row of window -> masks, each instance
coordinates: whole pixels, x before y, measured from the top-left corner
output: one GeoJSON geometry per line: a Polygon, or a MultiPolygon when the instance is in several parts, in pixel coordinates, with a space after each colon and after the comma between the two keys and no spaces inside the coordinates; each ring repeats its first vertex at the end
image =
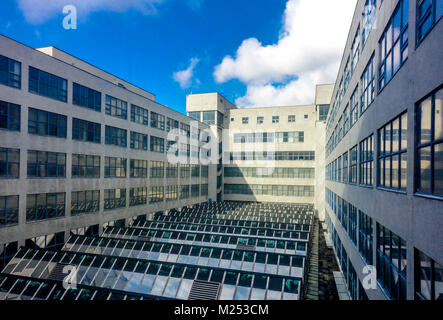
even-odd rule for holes
{"type": "MultiPolygon", "coordinates": [[[[295,123],[296,121],[296,116],[294,115],[288,115],[288,123],[295,123]]],[[[280,123],[280,116],[272,116],[272,123],[275,124],[280,123]]],[[[263,124],[264,122],[264,117],[260,116],[256,118],[257,122],[255,123],[259,124],[263,124]]],[[[242,124],[249,124],[249,117],[242,117],[242,124]]],[[[304,115],[304,119],[308,119],[309,117],[308,115],[304,115]]],[[[235,122],[235,118],[231,118],[231,122],[235,122]]]]}
{"type": "Polygon", "coordinates": [[[265,185],[231,184],[224,184],[224,191],[225,195],[233,194],[240,195],[250,195],[259,196],[266,195],[270,196],[291,197],[314,197],[314,186],[290,185],[265,185]]]}
{"type": "Polygon", "coordinates": [[[241,177],[264,178],[290,178],[307,179],[311,179],[315,178],[315,168],[266,168],[244,167],[241,168],[237,167],[224,167],[224,177],[227,178],[241,177]]]}
{"type": "Polygon", "coordinates": [[[265,161],[263,160],[272,161],[315,161],[315,151],[278,151],[276,152],[234,152],[230,154],[231,161],[265,161]]]}
{"type": "Polygon", "coordinates": [[[289,143],[304,142],[304,131],[298,132],[272,132],[268,133],[266,132],[248,133],[244,133],[234,134],[234,143],[289,143]]]}
{"type": "MultiPolygon", "coordinates": [[[[417,163],[414,188],[415,192],[426,194],[443,195],[443,89],[439,88],[417,104],[415,116],[416,130],[416,159],[417,163]]],[[[406,111],[379,129],[377,133],[377,186],[383,188],[406,191],[407,185],[407,152],[408,116],[406,111]]],[[[374,158],[373,152],[374,146],[374,140],[372,136],[362,141],[356,146],[326,166],[326,178],[330,180],[346,183],[350,183],[373,186],[374,158]]]]}
{"type": "MultiPolygon", "coordinates": [[[[61,153],[29,150],[27,153],[27,178],[66,178],[66,153],[61,153]]],[[[100,178],[101,156],[90,155],[72,154],[72,178],[100,178]]],[[[0,178],[19,178],[20,160],[20,149],[0,148],[0,178]]],[[[180,178],[199,178],[200,176],[207,179],[209,170],[208,166],[190,165],[185,164],[181,165],[166,163],[166,178],[178,178],[179,168],[181,172],[180,178]]],[[[104,170],[104,178],[127,178],[127,158],[105,157],[104,170]]],[[[148,160],[140,160],[130,159],[129,164],[130,178],[148,178],[148,160]]],[[[159,161],[150,161],[150,178],[165,178],[165,162],[159,161]]]]}
{"type": "MultiPolygon", "coordinates": [[[[154,186],[149,189],[146,187],[130,188],[129,193],[129,206],[145,205],[149,203],[156,203],[165,201],[172,201],[189,198],[190,193],[192,198],[208,196],[208,184],[193,184],[195,185],[173,186],[154,186]]],[[[26,222],[39,221],[65,216],[65,193],[45,193],[37,194],[27,195],[26,208],[26,222]]],[[[84,214],[92,214],[100,211],[100,190],[88,190],[86,191],[76,191],[71,193],[71,215],[76,216],[84,214]]],[[[0,226],[16,225],[19,221],[19,195],[13,195],[11,196],[0,196],[0,226]]],[[[127,189],[109,189],[104,191],[104,210],[110,210],[127,207],[127,189]]]]}
{"type": "Polygon", "coordinates": [[[224,123],[224,115],[218,111],[205,111],[201,112],[191,112],[187,115],[197,121],[200,121],[208,125],[213,125],[217,124],[217,126],[222,127],[223,127],[224,123]]]}

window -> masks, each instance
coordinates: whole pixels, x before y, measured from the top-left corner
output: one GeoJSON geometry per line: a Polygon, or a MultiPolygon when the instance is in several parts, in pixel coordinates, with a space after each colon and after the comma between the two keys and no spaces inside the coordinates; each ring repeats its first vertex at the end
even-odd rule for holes
{"type": "Polygon", "coordinates": [[[67,102],[67,80],[63,78],[54,75],[35,68],[29,65],[29,92],[51,98],[64,102],[67,102]]]}
{"type": "Polygon", "coordinates": [[[262,184],[258,185],[246,184],[224,184],[224,194],[238,194],[247,195],[262,196],[266,196],[293,197],[303,197],[310,198],[314,197],[314,186],[292,185],[268,185],[262,184]]]}
{"type": "Polygon", "coordinates": [[[201,177],[204,178],[208,178],[209,171],[209,167],[207,166],[201,166],[201,177]]]}
{"type": "Polygon", "coordinates": [[[363,212],[359,210],[359,251],[365,261],[368,265],[372,265],[373,261],[373,220],[363,212]]]}
{"type": "Polygon", "coordinates": [[[308,119],[310,117],[308,115],[304,115],[304,119],[308,119]]]}
{"type": "MultiPolygon", "coordinates": [[[[348,213],[349,217],[348,221],[349,225],[349,229],[348,233],[350,238],[354,244],[355,245],[357,246],[357,208],[351,204],[349,202],[349,208],[348,213]]],[[[370,250],[370,254],[372,255],[372,247],[370,250]]]]}
{"type": "Polygon", "coordinates": [[[343,117],[342,115],[343,121],[343,136],[345,136],[347,132],[348,132],[350,128],[349,117],[349,104],[347,104],[343,112],[343,117]]]}
{"type": "Polygon", "coordinates": [[[20,131],[21,125],[21,107],[18,105],[10,103],[4,101],[0,101],[0,129],[4,129],[14,131],[20,131]]]}
{"type": "Polygon", "coordinates": [[[100,178],[100,156],[90,155],[72,154],[72,178],[100,178]]]}
{"type": "Polygon", "coordinates": [[[353,43],[351,49],[351,66],[350,64],[351,72],[351,78],[356,68],[357,64],[359,60],[360,50],[360,43],[359,39],[360,33],[360,28],[359,26],[354,37],[353,43]]]}
{"type": "Polygon", "coordinates": [[[109,126],[105,126],[105,144],[109,145],[113,145],[126,148],[127,146],[127,130],[109,126]]]}
{"type": "Polygon", "coordinates": [[[101,99],[102,97],[100,92],[94,90],[73,82],[73,104],[79,106],[85,107],[93,110],[101,113],[101,99]]]}
{"type": "Polygon", "coordinates": [[[435,24],[440,18],[443,14],[443,4],[441,0],[417,0],[417,44],[419,44],[429,32],[435,24]]]}
{"type": "Polygon", "coordinates": [[[349,177],[349,183],[353,184],[357,184],[357,146],[356,146],[350,150],[350,158],[349,177]]]}
{"type": "Polygon", "coordinates": [[[62,153],[47,152],[41,151],[28,151],[27,174],[28,178],[62,178],[66,177],[66,154],[62,153]]]}
{"type": "Polygon", "coordinates": [[[130,174],[131,178],[147,178],[148,174],[147,172],[148,170],[148,165],[146,160],[132,160],[131,158],[130,163],[130,174]]]}
{"type": "Polygon", "coordinates": [[[106,189],[108,190],[104,190],[104,210],[111,210],[121,208],[125,208],[126,206],[126,189],[106,189]]]}
{"type": "Polygon", "coordinates": [[[169,118],[167,118],[167,122],[166,131],[169,132],[173,131],[174,133],[178,135],[179,123],[179,121],[169,118]]]}
{"type": "Polygon", "coordinates": [[[147,126],[149,125],[149,112],[148,110],[138,106],[131,104],[131,120],[132,122],[141,124],[147,126]]]}
{"type": "Polygon", "coordinates": [[[279,116],[273,116],[272,119],[272,123],[279,123],[279,116]]]}
{"type": "Polygon", "coordinates": [[[201,196],[208,196],[208,184],[202,184],[201,187],[201,196]]]}
{"type": "Polygon", "coordinates": [[[415,249],[415,291],[416,299],[421,300],[442,300],[443,290],[442,284],[443,280],[443,266],[439,264],[435,261],[419,250],[415,249]]]}
{"type": "Polygon", "coordinates": [[[83,214],[88,214],[95,213],[99,212],[100,208],[100,191],[98,190],[96,191],[80,191],[71,193],[71,216],[77,216],[83,214]]]}
{"type": "Polygon", "coordinates": [[[126,120],[127,118],[127,102],[121,100],[108,95],[106,95],[106,105],[105,110],[106,114],[115,117],[120,118],[126,120]]]}
{"type": "Polygon", "coordinates": [[[242,120],[242,124],[248,124],[249,122],[249,118],[247,117],[243,117],[242,120]]]}
{"type": "Polygon", "coordinates": [[[127,159],[123,158],[105,157],[105,178],[125,178],[126,176],[127,164],[127,159]]]}
{"type": "Polygon", "coordinates": [[[221,113],[217,111],[217,124],[219,127],[223,127],[224,123],[224,115],[221,113]]]}
{"type": "Polygon", "coordinates": [[[50,136],[57,137],[66,138],[67,134],[67,118],[66,116],[37,109],[29,108],[28,118],[28,132],[31,134],[35,134],[45,136],[50,136]]]}
{"type": "Polygon", "coordinates": [[[186,164],[181,164],[180,167],[180,176],[182,179],[189,178],[190,178],[190,165],[186,164]]]}
{"type": "Polygon", "coordinates": [[[373,142],[373,137],[372,135],[360,143],[360,159],[359,157],[360,162],[359,164],[360,168],[359,179],[359,183],[362,185],[372,186],[373,182],[373,170],[374,166],[373,161],[373,149],[374,151],[373,142]]]}
{"type": "Polygon", "coordinates": [[[130,134],[130,139],[131,137],[130,144],[131,149],[142,150],[147,151],[148,149],[148,135],[143,134],[131,131],[130,134]]]}
{"type": "Polygon", "coordinates": [[[12,59],[8,58],[4,56],[0,55],[0,84],[2,84],[16,88],[21,88],[21,63],[12,59]]]}
{"type": "Polygon", "coordinates": [[[407,113],[404,113],[380,129],[378,131],[378,186],[380,187],[399,190],[406,190],[407,184],[407,113]]]}
{"type": "Polygon", "coordinates": [[[208,125],[215,125],[215,111],[204,111],[203,114],[203,120],[202,122],[208,125]]]}
{"type": "Polygon", "coordinates": [[[132,208],[132,206],[145,205],[147,204],[147,187],[141,187],[137,188],[131,188],[130,191],[130,202],[129,204],[132,208]]]}
{"type": "Polygon", "coordinates": [[[295,115],[289,115],[288,118],[288,123],[295,123],[296,121],[296,119],[295,115]]]}
{"type": "Polygon", "coordinates": [[[362,90],[360,107],[361,107],[360,114],[364,113],[374,100],[375,93],[374,72],[374,54],[371,58],[364,71],[361,78],[362,90]]]}
{"type": "Polygon", "coordinates": [[[0,271],[4,269],[9,262],[16,254],[18,251],[18,242],[10,242],[12,243],[8,243],[0,245],[0,271]]]}
{"type": "Polygon", "coordinates": [[[19,178],[20,158],[20,149],[0,148],[0,179],[19,178]]]}
{"type": "Polygon", "coordinates": [[[155,203],[163,202],[164,200],[164,187],[162,186],[155,186],[150,188],[149,199],[150,204],[155,203]]]}
{"type": "MultiPolygon", "coordinates": [[[[319,121],[326,121],[330,106],[331,105],[320,105],[319,108],[319,121]]],[[[294,121],[295,123],[295,118],[294,121]]]]}
{"type": "Polygon", "coordinates": [[[154,128],[164,131],[165,131],[165,116],[159,114],[151,111],[151,127],[154,128]]]}
{"type": "Polygon", "coordinates": [[[390,298],[396,300],[406,300],[407,271],[407,253],[406,242],[400,237],[388,229],[378,223],[377,224],[377,279],[390,298]]]}
{"type": "Polygon", "coordinates": [[[184,123],[180,123],[180,133],[183,137],[184,136],[190,137],[190,125],[188,125],[184,123]]]}
{"type": "Polygon", "coordinates": [[[364,46],[372,28],[375,20],[377,5],[377,1],[375,0],[366,0],[366,1],[363,13],[363,18],[362,39],[362,47],[364,46]]]}
{"type": "Polygon", "coordinates": [[[176,164],[166,163],[166,177],[169,178],[178,178],[178,164],[176,164]]]}
{"type": "Polygon", "coordinates": [[[187,114],[189,115],[188,116],[193,119],[197,121],[201,121],[201,112],[191,112],[187,114]]]}
{"type": "Polygon", "coordinates": [[[400,68],[406,60],[408,56],[408,26],[409,0],[401,0],[398,5],[385,30],[379,42],[380,59],[379,72],[379,90],[380,92],[400,68]]]}
{"type": "Polygon", "coordinates": [[[168,185],[170,186],[166,186],[166,191],[165,195],[166,201],[173,201],[178,200],[178,186],[174,185],[168,185]]]}
{"type": "Polygon", "coordinates": [[[350,127],[351,127],[357,122],[358,118],[359,111],[358,104],[359,106],[358,91],[358,85],[357,85],[350,99],[350,127]]]}
{"type": "Polygon", "coordinates": [[[191,196],[192,198],[199,197],[200,195],[200,185],[198,184],[195,184],[191,185],[191,196]]]}
{"type": "Polygon", "coordinates": [[[417,105],[416,114],[417,132],[416,143],[417,147],[416,152],[416,156],[418,163],[416,175],[417,179],[416,191],[422,193],[434,194],[439,195],[443,195],[443,108],[443,87],[439,89],[423,100],[417,105]]]}
{"type": "Polygon", "coordinates": [[[165,166],[164,162],[158,161],[150,161],[150,177],[153,178],[164,178],[165,174],[164,172],[165,170],[165,166]]]}
{"type": "Polygon", "coordinates": [[[72,137],[73,141],[74,140],[97,143],[100,144],[101,142],[101,124],[73,118],[72,137]]]}
{"type": "Polygon", "coordinates": [[[264,117],[257,117],[257,124],[263,124],[264,122],[264,117]]]}
{"type": "Polygon", "coordinates": [[[188,199],[190,194],[190,190],[189,185],[183,185],[182,187],[181,185],[180,195],[180,199],[188,199]]]}
{"type": "Polygon", "coordinates": [[[164,153],[165,151],[165,140],[162,138],[151,136],[150,139],[150,150],[151,152],[164,153]]]}
{"type": "Polygon", "coordinates": [[[28,222],[45,220],[65,216],[65,193],[48,193],[46,194],[37,194],[27,195],[27,199],[26,220],[28,222]]]}
{"type": "Polygon", "coordinates": [[[17,195],[15,196],[0,196],[0,227],[2,226],[18,224],[19,204],[19,196],[17,195]]]}

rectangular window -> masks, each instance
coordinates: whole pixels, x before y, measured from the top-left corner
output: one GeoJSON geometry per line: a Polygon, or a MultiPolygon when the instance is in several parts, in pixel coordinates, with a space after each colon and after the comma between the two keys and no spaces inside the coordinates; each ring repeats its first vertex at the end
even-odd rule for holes
{"type": "Polygon", "coordinates": [[[148,176],[148,162],[145,160],[132,160],[131,158],[130,163],[130,177],[133,178],[147,178],[148,176]]]}
{"type": "Polygon", "coordinates": [[[108,95],[106,95],[105,113],[108,115],[126,120],[127,120],[127,102],[124,101],[113,97],[108,95]]]}
{"type": "Polygon", "coordinates": [[[288,118],[288,123],[295,123],[296,121],[296,119],[295,115],[289,115],[288,118]]]}
{"type": "Polygon", "coordinates": [[[360,28],[359,26],[354,37],[353,43],[351,49],[351,66],[350,64],[351,72],[351,78],[356,68],[357,64],[359,60],[360,52],[360,37],[359,39],[360,33],[360,28]]]}
{"type": "Polygon", "coordinates": [[[166,162],[166,177],[169,178],[178,178],[178,164],[172,164],[168,162],[167,164],[166,162]]]}
{"type": "Polygon", "coordinates": [[[181,185],[180,195],[180,199],[188,199],[190,195],[190,189],[189,185],[183,185],[182,187],[181,185]]]}
{"type": "Polygon", "coordinates": [[[0,179],[15,179],[19,178],[20,158],[20,149],[0,148],[0,179]]]}
{"type": "Polygon", "coordinates": [[[343,112],[343,136],[345,136],[347,132],[348,132],[350,128],[349,115],[349,104],[347,104],[343,112]]]}
{"type": "Polygon", "coordinates": [[[29,67],[29,92],[51,98],[64,102],[67,102],[67,80],[65,79],[30,66],[29,67]]]}
{"type": "Polygon", "coordinates": [[[154,128],[164,131],[165,131],[165,116],[159,114],[151,111],[151,127],[154,128]]]}
{"type": "Polygon", "coordinates": [[[148,151],[148,135],[143,134],[131,131],[130,134],[130,145],[131,149],[148,151]]]}
{"type": "Polygon", "coordinates": [[[0,226],[13,225],[18,224],[19,204],[19,196],[17,195],[15,196],[0,196],[0,226]]]}
{"type": "Polygon", "coordinates": [[[180,177],[183,179],[190,178],[190,174],[191,170],[190,169],[190,165],[186,164],[181,164],[180,167],[180,177]]]}
{"type": "Polygon", "coordinates": [[[80,191],[71,193],[71,215],[76,216],[84,214],[90,214],[99,212],[100,208],[100,190],[94,191],[80,191]]]}
{"type": "Polygon", "coordinates": [[[350,127],[351,127],[357,122],[359,115],[359,110],[358,105],[359,107],[358,88],[359,90],[358,85],[357,85],[350,99],[350,127]]]}
{"type": "Polygon", "coordinates": [[[0,101],[0,129],[4,129],[14,131],[20,131],[21,125],[21,109],[20,105],[18,105],[3,101],[0,101]]]}
{"type": "Polygon", "coordinates": [[[66,138],[67,134],[67,117],[63,115],[58,114],[36,109],[32,108],[29,108],[28,113],[28,132],[31,134],[35,134],[45,136],[50,136],[55,137],[66,138]]]}
{"type": "Polygon", "coordinates": [[[196,178],[200,177],[200,166],[198,165],[191,165],[191,177],[196,178]]]}
{"type": "Polygon", "coordinates": [[[204,111],[203,113],[202,111],[203,120],[202,122],[208,125],[215,125],[215,111],[204,111]]]}
{"type": "Polygon", "coordinates": [[[151,136],[150,139],[150,151],[153,152],[160,153],[164,153],[165,151],[165,140],[162,138],[151,136]]]}
{"type": "Polygon", "coordinates": [[[95,179],[100,178],[100,156],[93,155],[89,155],[73,154],[72,157],[72,178],[84,178],[95,179]]]}
{"type": "Polygon", "coordinates": [[[408,26],[409,0],[400,0],[400,1],[383,34],[379,42],[380,61],[379,70],[379,91],[381,91],[400,68],[406,60],[408,56],[408,26]]]}
{"type": "Polygon", "coordinates": [[[435,24],[441,17],[443,13],[443,4],[441,0],[417,0],[417,44],[420,44],[424,38],[429,32],[435,24]]]}
{"type": "Polygon", "coordinates": [[[367,264],[372,265],[373,261],[373,220],[363,212],[359,210],[359,251],[363,258],[367,264]]]}
{"type": "Polygon", "coordinates": [[[104,210],[111,210],[121,208],[125,208],[126,206],[126,189],[106,189],[108,190],[104,190],[104,210]]]}
{"type": "Polygon", "coordinates": [[[165,195],[166,201],[174,201],[178,200],[178,186],[174,185],[170,185],[166,187],[166,190],[165,195]]]}
{"type": "Polygon", "coordinates": [[[141,187],[137,188],[131,188],[130,191],[130,201],[129,205],[132,207],[133,206],[146,205],[147,203],[147,187],[141,187]]]}
{"type": "Polygon", "coordinates": [[[367,65],[361,77],[362,90],[361,97],[360,110],[360,114],[364,113],[374,100],[375,93],[374,70],[374,55],[373,55],[367,65]]]}
{"type": "Polygon", "coordinates": [[[416,158],[418,163],[416,175],[417,179],[416,191],[422,193],[433,194],[443,196],[443,103],[443,88],[440,87],[439,89],[417,104],[416,115],[417,130],[416,143],[417,147],[416,152],[416,158]]]}
{"type": "Polygon", "coordinates": [[[443,288],[442,284],[443,280],[443,266],[439,264],[435,261],[422,252],[415,248],[415,291],[416,299],[421,300],[441,300],[443,293],[443,288]]]}
{"type": "Polygon", "coordinates": [[[357,164],[358,164],[357,160],[358,156],[357,151],[357,146],[356,146],[350,150],[350,157],[349,176],[349,183],[353,184],[357,184],[357,164]]]}
{"type": "MultiPolygon", "coordinates": [[[[319,121],[326,121],[330,106],[331,105],[320,105],[319,108],[319,121]]],[[[294,121],[295,123],[295,118],[294,121]]]]}
{"type": "Polygon", "coordinates": [[[164,201],[164,187],[162,186],[154,186],[150,188],[149,199],[149,203],[159,203],[164,201]]]}
{"type": "Polygon", "coordinates": [[[79,106],[85,107],[98,112],[101,112],[101,98],[102,100],[101,92],[94,90],[76,83],[73,83],[73,104],[79,106]]]}
{"type": "MultiPolygon", "coordinates": [[[[357,246],[357,208],[353,206],[353,205],[349,203],[349,208],[348,213],[349,217],[348,219],[349,225],[349,229],[348,233],[350,238],[354,244],[355,245],[357,246]]],[[[372,250],[371,253],[372,255],[372,250]]]]}
{"type": "Polygon", "coordinates": [[[127,147],[127,130],[109,126],[105,126],[105,144],[109,145],[113,145],[125,148],[127,147]]]}
{"type": "Polygon", "coordinates": [[[179,123],[179,121],[169,118],[167,118],[166,131],[169,132],[173,131],[174,134],[178,135],[179,123]]]}
{"type": "Polygon", "coordinates": [[[201,121],[201,112],[191,112],[187,114],[189,115],[188,116],[193,119],[197,121],[201,121]]]}
{"type": "Polygon", "coordinates": [[[184,136],[190,137],[190,125],[188,125],[184,123],[180,123],[180,133],[183,137],[184,136]]]}
{"type": "Polygon", "coordinates": [[[360,143],[360,156],[359,161],[360,159],[359,166],[359,183],[362,185],[372,186],[373,182],[373,171],[374,167],[373,160],[373,154],[374,148],[373,141],[373,137],[372,135],[360,143]]]}
{"type": "Polygon", "coordinates": [[[208,196],[208,184],[202,184],[201,187],[201,196],[205,196],[204,197],[208,196]]]}
{"type": "Polygon", "coordinates": [[[165,174],[165,166],[164,162],[158,161],[150,161],[150,178],[164,178],[165,174]]]}
{"type": "Polygon", "coordinates": [[[105,157],[105,178],[126,178],[127,163],[127,159],[123,158],[105,157]]]}
{"type": "Polygon", "coordinates": [[[386,125],[382,128],[378,130],[378,186],[380,187],[399,190],[406,190],[407,184],[407,113],[404,113],[386,125]]]}
{"type": "Polygon", "coordinates": [[[198,184],[195,184],[191,185],[191,197],[194,198],[199,197],[200,195],[200,185],[198,184]]]}
{"type": "Polygon", "coordinates": [[[264,117],[257,117],[257,124],[263,124],[264,122],[264,117]]]}
{"type": "Polygon", "coordinates": [[[242,124],[248,124],[249,122],[249,118],[247,117],[243,117],[242,120],[242,124]]]}
{"type": "Polygon", "coordinates": [[[10,86],[16,88],[21,88],[21,63],[15,60],[6,57],[0,54],[0,84],[10,86]]]}
{"type": "Polygon", "coordinates": [[[279,116],[273,116],[272,119],[272,123],[279,123],[279,116]]]}
{"type": "Polygon", "coordinates": [[[65,193],[49,193],[45,194],[37,194],[27,195],[26,222],[38,221],[61,217],[65,216],[65,193]]]}
{"type": "Polygon", "coordinates": [[[27,174],[28,178],[66,178],[66,153],[59,153],[39,151],[28,151],[27,174]]]}
{"type": "Polygon", "coordinates": [[[217,124],[219,127],[223,127],[224,123],[224,115],[221,113],[217,111],[217,124]]]}
{"type": "Polygon", "coordinates": [[[201,177],[204,178],[208,178],[209,168],[208,166],[201,166],[201,177]]]}
{"type": "Polygon", "coordinates": [[[406,300],[407,296],[407,251],[406,242],[400,237],[388,229],[378,223],[377,224],[377,277],[378,281],[392,300],[406,300]]]}
{"type": "Polygon", "coordinates": [[[73,118],[72,137],[73,140],[96,143],[101,144],[101,124],[73,118]]]}
{"type": "Polygon", "coordinates": [[[375,20],[377,5],[377,0],[366,0],[366,1],[363,13],[363,18],[362,39],[362,47],[364,46],[372,28],[375,20]]]}
{"type": "Polygon", "coordinates": [[[149,112],[148,110],[138,106],[131,104],[131,121],[137,123],[147,126],[149,125],[149,112]]]}

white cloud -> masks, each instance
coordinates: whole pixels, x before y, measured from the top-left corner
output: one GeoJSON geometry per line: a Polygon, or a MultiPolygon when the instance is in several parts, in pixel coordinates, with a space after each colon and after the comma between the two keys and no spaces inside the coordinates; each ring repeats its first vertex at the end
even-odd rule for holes
{"type": "MultiPolygon", "coordinates": [[[[170,0],[18,0],[18,6],[22,11],[26,20],[30,23],[35,24],[43,23],[58,14],[62,14],[63,7],[67,5],[74,5],[77,9],[79,18],[86,17],[89,13],[97,11],[105,11],[124,12],[128,10],[136,10],[146,15],[156,14],[160,5],[170,0]]],[[[205,0],[185,0],[190,9],[194,10],[198,10],[202,5],[205,0]]]]}
{"type": "Polygon", "coordinates": [[[226,56],[221,63],[215,67],[214,75],[216,82],[223,83],[233,79],[238,79],[247,85],[247,92],[245,96],[237,99],[236,103],[241,107],[309,104],[314,101],[315,85],[321,83],[331,83],[335,81],[356,3],[356,0],[288,0],[283,19],[283,26],[277,44],[264,46],[255,38],[245,39],[237,51],[235,57],[226,56]]]}
{"type": "Polygon", "coordinates": [[[173,75],[174,80],[179,83],[182,89],[186,89],[190,87],[192,85],[192,81],[194,74],[194,70],[200,60],[197,58],[193,58],[190,60],[190,64],[187,69],[176,72],[173,75]]]}

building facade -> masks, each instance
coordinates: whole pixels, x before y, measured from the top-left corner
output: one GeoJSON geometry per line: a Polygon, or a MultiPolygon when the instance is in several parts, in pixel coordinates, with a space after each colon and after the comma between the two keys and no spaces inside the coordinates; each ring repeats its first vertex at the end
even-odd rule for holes
{"type": "Polygon", "coordinates": [[[443,44],[442,1],[397,0],[393,1],[359,0],[357,4],[334,90],[326,128],[326,221],[334,243],[335,250],[352,299],[441,299],[442,295],[443,191],[442,124],[443,44]],[[376,281],[363,286],[370,272],[364,268],[368,266],[376,266],[376,281]]]}
{"type": "Polygon", "coordinates": [[[188,206],[207,201],[210,181],[208,166],[200,165],[198,161],[188,161],[192,157],[198,159],[200,148],[192,156],[189,140],[210,127],[200,122],[195,128],[191,126],[192,119],[156,102],[154,95],[53,47],[44,48],[36,50],[0,35],[0,262],[2,266],[21,246],[58,247],[66,241],[70,232],[77,234],[98,234],[108,225],[124,225],[136,217],[188,206]],[[185,160],[178,164],[168,161],[167,151],[174,144],[177,151],[185,160]],[[178,129],[179,139],[170,133],[178,129]]]}

